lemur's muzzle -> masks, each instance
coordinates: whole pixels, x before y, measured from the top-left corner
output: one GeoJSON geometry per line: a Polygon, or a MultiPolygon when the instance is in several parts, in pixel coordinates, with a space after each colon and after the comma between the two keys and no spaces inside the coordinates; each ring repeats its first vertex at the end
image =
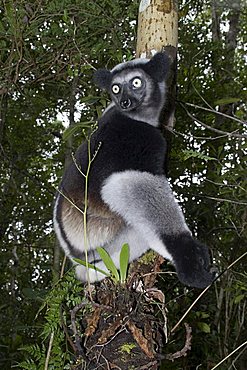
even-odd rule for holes
{"type": "Polygon", "coordinates": [[[124,99],[126,100],[122,100],[120,103],[121,108],[123,109],[127,109],[131,107],[132,103],[130,99],[124,99]]]}

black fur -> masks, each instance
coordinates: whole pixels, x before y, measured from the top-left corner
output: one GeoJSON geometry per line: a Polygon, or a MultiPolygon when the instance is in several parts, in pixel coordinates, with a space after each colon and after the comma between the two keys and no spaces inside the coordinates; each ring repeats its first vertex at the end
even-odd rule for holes
{"type": "MultiPolygon", "coordinates": [[[[131,169],[135,170],[144,171],[160,175],[164,173],[163,169],[166,150],[166,143],[159,129],[152,126],[144,122],[136,121],[125,116],[114,109],[110,109],[99,121],[99,127],[92,136],[90,141],[91,151],[91,156],[93,156],[98,147],[99,143],[103,142],[97,154],[90,171],[89,176],[89,193],[99,194],[104,180],[113,173],[131,169]]],[[[79,172],[73,162],[65,174],[62,183],[62,190],[66,193],[81,191],[84,189],[84,178],[79,172]]],[[[85,174],[88,165],[87,154],[87,144],[85,141],[78,149],[75,156],[77,163],[85,174]]]]}
{"type": "Polygon", "coordinates": [[[183,284],[199,288],[204,288],[210,284],[213,280],[214,276],[210,270],[210,260],[208,250],[208,248],[198,241],[191,236],[190,233],[182,233],[175,236],[171,236],[163,235],[162,239],[173,259],[179,279],[183,284]]]}
{"type": "Polygon", "coordinates": [[[153,56],[153,57],[149,62],[142,67],[146,73],[150,75],[156,82],[160,82],[164,80],[169,69],[170,64],[170,60],[166,53],[158,53],[153,56]]]}
{"type": "Polygon", "coordinates": [[[105,69],[99,69],[94,73],[93,80],[96,85],[102,89],[104,89],[108,91],[110,90],[110,87],[112,79],[112,74],[109,70],[105,69]]]}
{"type": "MultiPolygon", "coordinates": [[[[132,65],[126,63],[125,67],[124,64],[121,70],[127,69],[131,70],[132,69],[140,68],[144,70],[148,75],[152,77],[155,82],[161,82],[165,80],[168,71],[170,66],[170,60],[167,54],[163,52],[161,52],[154,55],[150,61],[144,64],[140,62],[141,63],[136,63],[132,65]]],[[[112,79],[115,75],[119,73],[119,70],[111,71],[104,69],[98,69],[94,74],[94,81],[97,86],[108,91],[109,93],[112,79]]]]}

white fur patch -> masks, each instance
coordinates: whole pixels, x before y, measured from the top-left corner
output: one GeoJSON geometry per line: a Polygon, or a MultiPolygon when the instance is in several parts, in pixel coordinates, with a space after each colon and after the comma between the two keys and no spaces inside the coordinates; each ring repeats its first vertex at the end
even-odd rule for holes
{"type": "MultiPolygon", "coordinates": [[[[109,245],[105,245],[104,247],[111,257],[118,270],[120,266],[119,263],[119,258],[121,249],[123,244],[127,243],[129,246],[129,263],[137,259],[144,254],[147,250],[151,249],[151,248],[159,253],[164,257],[172,261],[171,255],[165,250],[163,244],[157,237],[154,233],[150,232],[148,238],[145,238],[144,234],[138,232],[138,230],[132,227],[126,227],[109,245]],[[146,240],[150,238],[150,243],[146,240]]],[[[84,266],[78,265],[76,268],[76,273],[79,280],[83,281],[87,281],[88,277],[91,283],[102,280],[106,277],[99,272],[92,269],[87,270],[84,266]]],[[[107,268],[101,260],[100,262],[96,263],[95,267],[107,272],[107,268]]]]}
{"type": "Polygon", "coordinates": [[[131,66],[136,65],[142,63],[140,64],[144,64],[148,62],[149,62],[150,59],[142,58],[137,58],[127,62],[123,62],[115,66],[111,71],[112,72],[121,71],[124,67],[124,69],[128,67],[129,66],[131,66]]]}

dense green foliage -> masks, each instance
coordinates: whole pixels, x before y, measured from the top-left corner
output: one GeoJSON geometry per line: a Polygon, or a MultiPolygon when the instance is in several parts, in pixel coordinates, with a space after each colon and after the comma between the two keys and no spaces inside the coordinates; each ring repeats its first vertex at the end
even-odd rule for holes
{"type": "MultiPolygon", "coordinates": [[[[64,369],[71,359],[62,326],[60,306],[64,315],[72,300],[76,305],[81,288],[70,275],[57,283],[57,249],[52,227],[52,204],[56,185],[61,175],[66,154],[74,144],[74,148],[82,138],[80,129],[97,118],[107,99],[92,84],[93,69],[107,65],[111,67],[134,56],[138,0],[84,0],[35,0],[31,2],[4,0],[0,6],[0,156],[1,185],[0,224],[1,255],[0,293],[0,367],[5,370],[23,361],[26,353],[22,348],[30,343],[28,359],[31,369],[43,368],[51,333],[55,334],[49,369],[64,369]],[[71,127],[63,137],[64,127],[60,120],[65,119],[71,127]],[[41,305],[46,305],[47,313],[43,310],[37,315],[41,305]]],[[[246,173],[247,151],[246,136],[246,90],[247,82],[245,49],[247,30],[247,14],[241,1],[205,1],[193,0],[180,3],[179,43],[178,101],[169,170],[173,188],[181,201],[188,221],[194,233],[211,248],[214,260],[222,271],[245,252],[247,243],[246,173]],[[235,118],[228,118],[221,114],[215,114],[214,110],[235,118]]],[[[165,362],[165,369],[209,369],[246,340],[246,293],[247,289],[246,258],[243,258],[212,287],[190,313],[187,320],[193,327],[192,350],[187,357],[173,362],[165,362]]],[[[197,296],[197,290],[185,291],[173,276],[165,274],[165,288],[170,328],[174,325],[197,296]]],[[[236,359],[236,368],[242,370],[247,360],[246,352],[240,350],[219,368],[231,369],[232,360],[236,359]]],[[[166,351],[172,352],[182,348],[184,341],[183,326],[173,336],[174,341],[166,351]]]]}

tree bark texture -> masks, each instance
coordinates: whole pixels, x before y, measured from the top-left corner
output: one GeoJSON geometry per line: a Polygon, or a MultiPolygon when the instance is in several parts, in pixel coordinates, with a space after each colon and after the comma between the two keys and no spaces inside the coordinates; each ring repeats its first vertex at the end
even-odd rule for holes
{"type": "Polygon", "coordinates": [[[176,0],[143,0],[140,2],[138,22],[137,43],[137,57],[149,57],[156,52],[167,46],[171,46],[177,49],[178,35],[178,9],[176,0]]]}
{"type": "Polygon", "coordinates": [[[157,52],[163,50],[169,55],[171,62],[169,74],[166,81],[166,99],[161,118],[163,133],[167,141],[167,154],[165,164],[165,171],[168,175],[168,161],[171,145],[172,136],[171,131],[175,124],[175,105],[177,89],[176,87],[177,65],[178,24],[178,4],[177,0],[141,0],[139,9],[137,39],[136,56],[139,57],[150,57],[157,52]]]}

